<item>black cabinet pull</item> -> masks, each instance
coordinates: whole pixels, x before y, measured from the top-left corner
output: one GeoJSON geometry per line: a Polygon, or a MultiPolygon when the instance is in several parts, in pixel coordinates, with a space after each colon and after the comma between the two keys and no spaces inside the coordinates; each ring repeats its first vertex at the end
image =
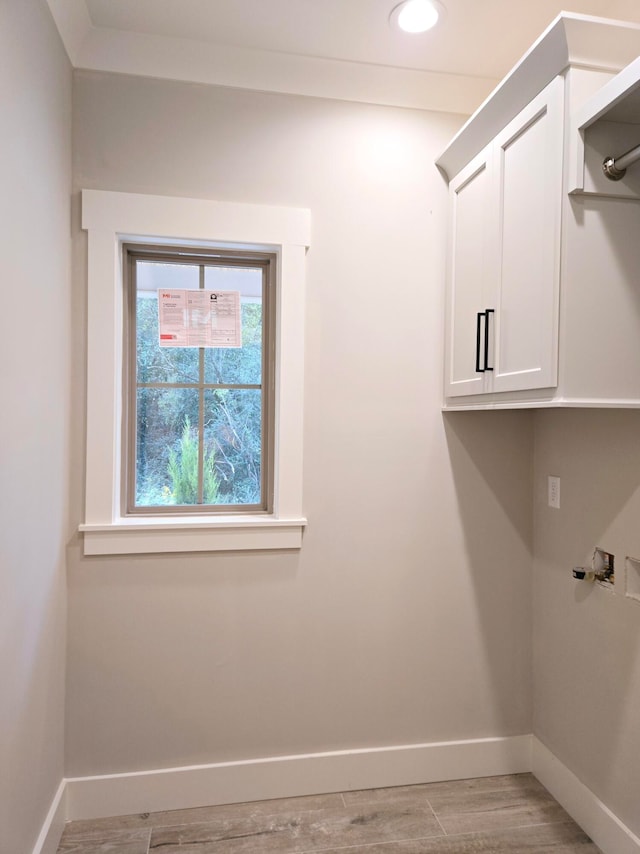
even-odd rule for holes
{"type": "Polygon", "coordinates": [[[484,353],[484,371],[492,371],[495,369],[489,366],[488,362],[489,360],[489,315],[494,313],[494,309],[486,309],[484,313],[486,318],[485,323],[485,330],[484,353]]]}
{"type": "MultiPolygon", "coordinates": [[[[476,354],[476,372],[484,372],[484,368],[480,367],[481,336],[482,317],[486,316],[484,312],[477,312],[477,321],[476,354]]],[[[486,353],[485,355],[485,363],[486,361],[486,353]]]]}
{"type": "Polygon", "coordinates": [[[475,370],[480,373],[495,370],[488,364],[489,358],[489,315],[494,313],[494,309],[487,309],[483,312],[477,312],[476,341],[476,366],[475,370]],[[482,348],[482,318],[484,318],[484,345],[482,348]],[[481,354],[481,350],[483,350],[484,366],[480,366],[481,354]]]}

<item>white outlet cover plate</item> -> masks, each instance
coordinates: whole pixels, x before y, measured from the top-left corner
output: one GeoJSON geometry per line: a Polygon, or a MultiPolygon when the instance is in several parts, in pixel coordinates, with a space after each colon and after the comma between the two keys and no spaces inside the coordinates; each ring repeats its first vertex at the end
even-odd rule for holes
{"type": "Polygon", "coordinates": [[[560,478],[556,476],[548,476],[548,506],[557,509],[560,509],[560,478]]]}

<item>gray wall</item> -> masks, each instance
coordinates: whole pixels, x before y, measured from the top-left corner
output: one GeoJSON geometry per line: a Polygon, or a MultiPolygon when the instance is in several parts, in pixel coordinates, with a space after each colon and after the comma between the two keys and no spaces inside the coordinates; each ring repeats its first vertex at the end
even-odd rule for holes
{"type": "MultiPolygon", "coordinates": [[[[320,750],[531,732],[530,601],[531,519],[535,509],[534,638],[535,733],[636,833],[640,833],[637,711],[640,706],[639,603],[573,582],[570,566],[588,561],[595,544],[616,552],[620,584],[625,555],[640,557],[640,412],[457,413],[439,414],[445,185],[430,164],[460,123],[456,117],[99,75],[76,75],[75,186],[309,206],[315,218],[308,281],[305,508],[311,522],[300,554],[82,559],[80,539],[71,536],[68,692],[68,775],[100,773],[320,750]],[[562,476],[562,509],[554,512],[546,506],[546,475],[562,476]],[[531,471],[534,419],[536,464],[531,471]]],[[[0,207],[5,316],[0,344],[3,368],[1,551],[0,852],[29,852],[63,774],[64,544],[82,518],[85,248],[76,205],[74,294],[69,294],[70,70],[47,9],[36,0],[0,4],[2,135],[3,190],[0,207]],[[72,471],[72,513],[67,519],[66,493],[72,471]]]]}
{"type": "Polygon", "coordinates": [[[640,602],[624,597],[624,565],[626,555],[640,559],[640,411],[569,410],[536,414],[535,453],[534,692],[534,732],[635,834],[640,835],[640,727],[640,602]],[[574,565],[589,565],[596,545],[616,554],[616,596],[599,586],[574,581],[570,572],[574,565]],[[561,509],[547,508],[546,483],[549,474],[561,476],[561,509]]]}
{"type": "MultiPolygon", "coordinates": [[[[315,751],[527,733],[531,731],[530,593],[532,496],[532,420],[529,413],[464,414],[443,418],[440,409],[446,186],[432,162],[462,121],[454,116],[89,73],[75,74],[74,186],[310,207],[313,218],[312,246],[308,256],[308,292],[304,488],[309,525],[301,553],[82,558],[79,539],[71,545],[69,571],[68,774],[85,775],[315,751]]],[[[75,207],[75,329],[84,324],[85,247],[75,207]]],[[[77,437],[73,466],[73,523],[82,520],[82,436],[77,437]]],[[[82,427],[82,376],[74,384],[75,427],[82,427]]],[[[75,361],[83,364],[85,343],[77,332],[75,361]]]]}
{"type": "Polygon", "coordinates": [[[2,282],[2,333],[0,337],[0,369],[2,376],[0,537],[0,851],[7,854],[25,854],[31,850],[63,775],[63,720],[65,632],[65,544],[68,533],[67,497],[69,478],[69,363],[71,128],[71,70],[46,4],[37,0],[12,0],[0,3],[0,101],[2,105],[0,221],[0,275],[2,282]]]}

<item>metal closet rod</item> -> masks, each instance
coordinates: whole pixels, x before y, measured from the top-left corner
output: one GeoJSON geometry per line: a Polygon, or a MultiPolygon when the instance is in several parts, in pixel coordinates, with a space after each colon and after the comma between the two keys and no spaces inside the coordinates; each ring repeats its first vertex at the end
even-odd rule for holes
{"type": "Polygon", "coordinates": [[[640,160],[640,145],[638,145],[617,158],[607,157],[603,163],[603,170],[605,175],[611,180],[617,181],[624,177],[627,168],[640,160]]]}

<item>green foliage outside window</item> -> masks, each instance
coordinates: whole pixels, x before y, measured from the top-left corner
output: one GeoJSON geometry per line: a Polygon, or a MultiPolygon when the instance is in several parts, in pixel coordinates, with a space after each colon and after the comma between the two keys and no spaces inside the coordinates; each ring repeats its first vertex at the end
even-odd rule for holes
{"type": "MultiPolygon", "coordinates": [[[[158,343],[157,299],[144,295],[137,298],[137,382],[159,383],[159,386],[137,389],[136,507],[197,503],[197,467],[199,408],[198,389],[162,387],[162,383],[196,383],[198,378],[199,352],[197,348],[161,348],[158,343]]],[[[204,466],[203,499],[206,504],[259,504],[261,500],[261,389],[214,388],[204,390],[204,466]]],[[[262,308],[260,303],[247,302],[242,305],[243,348],[208,348],[204,350],[204,377],[206,383],[257,384],[261,383],[262,335],[262,308]]]]}
{"type": "MultiPolygon", "coordinates": [[[[173,484],[169,492],[171,503],[179,505],[189,505],[198,503],[198,493],[199,479],[198,475],[199,461],[199,448],[197,438],[187,415],[185,419],[178,450],[172,447],[169,451],[168,474],[173,484]]],[[[203,504],[218,504],[218,482],[215,470],[215,458],[214,449],[204,453],[203,466],[203,504]]]]}

